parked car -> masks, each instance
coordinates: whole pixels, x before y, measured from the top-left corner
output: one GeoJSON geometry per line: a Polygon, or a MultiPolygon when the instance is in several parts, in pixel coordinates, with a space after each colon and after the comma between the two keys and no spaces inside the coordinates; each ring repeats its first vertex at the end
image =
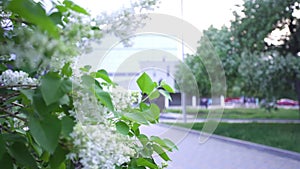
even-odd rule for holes
{"type": "Polygon", "coordinates": [[[277,100],[276,104],[280,106],[298,106],[299,105],[298,101],[293,100],[285,98],[277,100]]]}

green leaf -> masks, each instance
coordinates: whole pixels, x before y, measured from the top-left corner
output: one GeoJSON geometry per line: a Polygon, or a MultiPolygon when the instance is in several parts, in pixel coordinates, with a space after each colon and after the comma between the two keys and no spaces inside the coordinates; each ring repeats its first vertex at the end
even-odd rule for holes
{"type": "Polygon", "coordinates": [[[156,143],[162,147],[169,151],[173,151],[171,150],[176,149],[178,150],[178,149],[175,144],[171,141],[167,139],[162,139],[156,136],[152,136],[151,135],[150,140],[156,143]]]}
{"type": "Polygon", "coordinates": [[[95,92],[96,96],[102,104],[106,106],[109,110],[113,111],[114,109],[114,108],[111,97],[109,93],[104,91],[100,89],[97,89],[95,92]]]}
{"type": "Polygon", "coordinates": [[[12,12],[17,14],[23,18],[30,23],[32,23],[36,25],[41,29],[46,31],[51,35],[56,38],[59,37],[59,33],[57,28],[53,21],[52,21],[50,17],[47,16],[45,11],[43,7],[38,3],[34,3],[33,1],[29,0],[11,0],[7,8],[12,11],[12,12]]]}
{"type": "Polygon", "coordinates": [[[160,85],[162,86],[160,87],[162,87],[167,91],[170,93],[174,93],[174,92],[173,88],[168,85],[165,81],[162,81],[160,85]]]}
{"type": "Polygon", "coordinates": [[[163,90],[158,90],[159,92],[160,93],[165,97],[170,100],[172,101],[172,99],[170,95],[167,91],[163,90]]]}
{"type": "Polygon", "coordinates": [[[6,169],[14,169],[13,164],[13,163],[12,159],[8,153],[7,153],[3,154],[3,155],[0,159],[1,168],[6,169]]]}
{"type": "Polygon", "coordinates": [[[93,77],[96,78],[100,78],[104,80],[105,81],[110,84],[114,84],[111,79],[110,79],[108,74],[106,70],[102,69],[101,70],[97,70],[99,71],[93,73],[93,77]]]}
{"type": "Polygon", "coordinates": [[[86,15],[90,15],[85,9],[79,6],[73,2],[69,0],[64,0],[63,3],[63,5],[64,3],[66,7],[76,12],[81,13],[86,15]]]}
{"type": "Polygon", "coordinates": [[[67,116],[64,116],[61,121],[62,125],[62,130],[61,128],[62,134],[64,137],[69,137],[71,132],[73,131],[73,126],[74,128],[75,123],[73,119],[67,116]]]}
{"type": "Polygon", "coordinates": [[[84,72],[89,72],[92,67],[90,65],[86,65],[83,67],[79,69],[84,72]]]}
{"type": "Polygon", "coordinates": [[[9,148],[9,154],[16,159],[17,162],[25,166],[33,169],[38,168],[36,163],[33,157],[28,150],[28,149],[23,143],[19,142],[14,142],[9,148]]]}
{"type": "Polygon", "coordinates": [[[129,131],[129,127],[125,122],[119,121],[115,124],[116,126],[116,128],[118,132],[122,134],[127,135],[129,131]]]}
{"type": "Polygon", "coordinates": [[[69,62],[65,64],[62,69],[62,74],[66,75],[67,77],[71,77],[73,72],[71,66],[70,67],[70,62],[69,62]]]}
{"type": "Polygon", "coordinates": [[[140,124],[136,123],[134,123],[131,128],[131,129],[137,137],[138,136],[140,135],[140,131],[139,128],[140,124]]]}
{"type": "Polygon", "coordinates": [[[153,149],[160,157],[166,161],[170,161],[171,160],[165,152],[161,147],[155,144],[153,144],[153,149]]]}
{"type": "Polygon", "coordinates": [[[59,120],[55,117],[51,115],[47,115],[49,116],[45,116],[43,119],[38,119],[32,116],[29,116],[29,124],[30,132],[37,143],[47,151],[51,153],[53,153],[55,150],[57,146],[59,140],[59,136],[61,132],[61,121],[59,120]]]}
{"type": "Polygon", "coordinates": [[[160,114],[160,109],[156,104],[152,103],[150,106],[150,110],[153,115],[154,118],[159,118],[160,114]]]}
{"type": "Polygon", "coordinates": [[[151,107],[145,103],[141,102],[139,106],[142,112],[143,111],[147,110],[151,107]]]}
{"type": "Polygon", "coordinates": [[[150,96],[149,94],[149,99],[152,100],[158,98],[159,98],[160,94],[158,90],[153,91],[155,92],[151,92],[150,96]]]}
{"type": "Polygon", "coordinates": [[[16,134],[6,133],[1,135],[3,136],[2,137],[5,142],[19,142],[26,143],[27,141],[25,137],[23,135],[15,133],[16,134]]]}
{"type": "Polygon", "coordinates": [[[0,136],[0,160],[5,153],[6,151],[5,145],[6,147],[6,144],[3,138],[2,133],[0,136]]]}
{"type": "Polygon", "coordinates": [[[33,100],[34,90],[30,89],[22,89],[18,90],[29,100],[30,100],[32,104],[33,100]]]}
{"type": "Polygon", "coordinates": [[[153,123],[157,121],[160,115],[160,111],[159,107],[155,104],[151,104],[149,109],[145,111],[143,111],[143,114],[145,118],[149,121],[153,123]]]}
{"type": "Polygon", "coordinates": [[[170,140],[165,138],[164,140],[163,138],[164,143],[170,148],[178,150],[178,147],[170,140]]]}
{"type": "Polygon", "coordinates": [[[141,143],[144,147],[149,143],[149,140],[147,136],[143,134],[141,134],[137,137],[141,143]]]}
{"type": "Polygon", "coordinates": [[[61,164],[65,161],[66,157],[66,156],[69,152],[68,150],[64,149],[59,145],[59,147],[58,145],[54,153],[50,158],[50,162],[49,160],[51,168],[54,169],[59,168],[61,164]]]}
{"type": "Polygon", "coordinates": [[[58,103],[54,103],[47,106],[42,96],[41,97],[41,93],[37,92],[33,97],[33,107],[40,115],[49,113],[55,110],[59,107],[58,103]]]}
{"type": "Polygon", "coordinates": [[[158,169],[158,166],[156,164],[152,163],[150,159],[139,158],[135,161],[137,162],[137,166],[144,166],[148,167],[152,169],[158,169]]]}
{"type": "Polygon", "coordinates": [[[49,16],[53,23],[57,25],[59,24],[62,25],[62,13],[60,12],[55,12],[49,15],[49,16]]]}
{"type": "Polygon", "coordinates": [[[137,83],[142,92],[148,95],[152,92],[155,87],[155,85],[151,78],[145,73],[144,73],[138,78],[137,83]]]}
{"type": "Polygon", "coordinates": [[[135,112],[133,113],[124,113],[123,116],[128,119],[134,122],[147,125],[148,123],[148,122],[145,118],[143,114],[139,112],[135,112]]]}
{"type": "Polygon", "coordinates": [[[70,83],[70,81],[61,79],[61,77],[57,74],[59,73],[50,72],[43,77],[41,81],[41,90],[43,98],[47,106],[58,101],[62,97],[70,90],[71,90],[70,83]]]}

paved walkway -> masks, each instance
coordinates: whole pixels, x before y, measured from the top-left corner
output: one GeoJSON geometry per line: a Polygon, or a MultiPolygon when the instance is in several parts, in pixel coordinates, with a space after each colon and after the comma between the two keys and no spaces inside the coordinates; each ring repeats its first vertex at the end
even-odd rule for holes
{"type": "Polygon", "coordinates": [[[276,149],[269,147],[273,151],[268,151],[268,147],[255,144],[243,141],[239,142],[231,141],[235,139],[217,136],[210,137],[205,142],[201,143],[199,141],[199,132],[191,131],[184,129],[179,129],[178,127],[162,125],[154,125],[150,126],[142,127],[142,132],[148,135],[156,135],[164,138],[168,138],[175,142],[179,149],[179,151],[175,151],[169,154],[172,160],[169,164],[168,169],[300,169],[300,154],[278,149],[279,154],[276,149]]]}

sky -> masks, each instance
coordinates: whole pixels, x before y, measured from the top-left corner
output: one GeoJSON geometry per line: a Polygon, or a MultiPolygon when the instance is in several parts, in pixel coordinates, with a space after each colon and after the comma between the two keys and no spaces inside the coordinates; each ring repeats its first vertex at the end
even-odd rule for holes
{"type": "MultiPolygon", "coordinates": [[[[212,25],[219,28],[224,25],[228,25],[230,20],[233,19],[232,10],[234,9],[234,5],[241,4],[242,0],[182,0],[183,12],[183,19],[196,27],[201,30],[205,29],[212,25]]],[[[109,12],[117,10],[124,6],[129,6],[131,0],[110,0],[112,1],[106,0],[73,0],[79,5],[90,10],[92,15],[95,15],[103,11],[109,12]]],[[[161,3],[159,4],[159,8],[154,10],[155,13],[159,13],[166,14],[174,16],[181,18],[181,0],[161,0],[161,3]]]]}

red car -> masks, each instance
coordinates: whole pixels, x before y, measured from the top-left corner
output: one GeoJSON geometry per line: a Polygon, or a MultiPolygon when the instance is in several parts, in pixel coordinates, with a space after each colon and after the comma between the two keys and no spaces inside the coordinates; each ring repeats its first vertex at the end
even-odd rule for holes
{"type": "Polygon", "coordinates": [[[299,105],[298,101],[296,101],[289,99],[284,98],[284,99],[277,100],[277,105],[282,106],[295,106],[299,105]]]}

